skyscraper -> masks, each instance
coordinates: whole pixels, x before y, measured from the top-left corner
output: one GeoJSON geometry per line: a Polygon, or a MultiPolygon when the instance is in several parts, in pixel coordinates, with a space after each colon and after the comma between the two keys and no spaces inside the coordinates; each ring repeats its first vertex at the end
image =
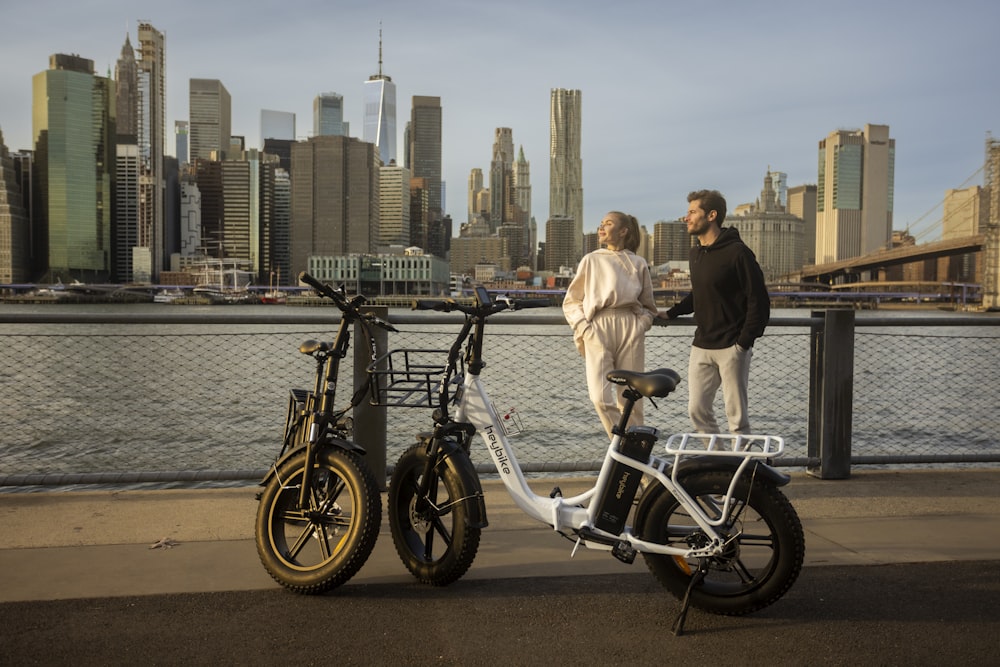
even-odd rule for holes
{"type": "Polygon", "coordinates": [[[137,60],[139,88],[138,140],[140,165],[138,240],[132,263],[133,281],[156,281],[168,260],[165,253],[164,173],[165,113],[166,106],[165,45],[165,36],[148,23],[139,23],[138,30],[141,57],[137,60]]]}
{"type": "Polygon", "coordinates": [[[390,77],[382,73],[382,37],[380,28],[379,35],[378,73],[370,77],[364,84],[364,141],[374,144],[378,147],[378,154],[384,166],[396,159],[396,88],[390,77]]]}
{"type": "Polygon", "coordinates": [[[180,256],[191,257],[203,251],[203,246],[201,193],[197,184],[193,179],[184,179],[180,185],[180,201],[179,248],[180,256]]]}
{"type": "MultiPolygon", "coordinates": [[[[210,256],[237,261],[248,268],[257,280],[268,281],[272,262],[271,256],[275,205],[275,186],[278,161],[276,157],[253,148],[229,155],[223,160],[199,160],[196,164],[197,192],[200,197],[201,222],[200,227],[205,253],[210,256]]],[[[186,227],[188,236],[184,241],[191,242],[190,227],[186,227]]]]}
{"type": "Polygon", "coordinates": [[[44,261],[47,256],[47,239],[41,227],[41,221],[34,216],[34,209],[39,203],[36,197],[34,166],[35,161],[33,151],[29,150],[14,151],[10,156],[13,167],[13,181],[19,189],[21,196],[21,203],[25,211],[28,226],[25,265],[28,279],[34,280],[44,269],[44,261]]]}
{"type": "Polygon", "coordinates": [[[493,144],[489,178],[490,180],[491,206],[489,223],[491,231],[496,232],[503,223],[513,221],[514,198],[515,194],[513,165],[514,161],[514,147],[511,128],[501,127],[495,129],[495,138],[493,144]]]}
{"type": "MultiPolygon", "coordinates": [[[[989,189],[981,186],[973,186],[966,189],[950,189],[946,191],[944,200],[942,226],[942,240],[964,238],[984,232],[988,226],[989,216],[989,189]]],[[[938,279],[970,283],[982,283],[980,253],[970,253],[962,255],[938,258],[938,279]]]]}
{"type": "Polygon", "coordinates": [[[139,115],[140,105],[139,72],[134,49],[127,34],[115,70],[116,96],[116,188],[111,257],[112,279],[118,282],[128,282],[133,280],[132,256],[139,238],[139,176],[141,164],[139,158],[139,115]]]}
{"type": "Polygon", "coordinates": [[[295,141],[296,133],[296,118],[295,113],[270,110],[261,110],[261,148],[264,152],[278,157],[282,169],[289,172],[291,168],[290,162],[291,146],[295,141]]]}
{"type": "Polygon", "coordinates": [[[371,253],[379,233],[379,172],[375,145],[357,139],[340,136],[321,136],[295,143],[292,148],[291,223],[289,239],[291,272],[295,274],[308,268],[309,255],[344,255],[354,253],[371,253]]]}
{"type": "Polygon", "coordinates": [[[411,240],[411,180],[409,170],[394,163],[380,168],[379,195],[379,233],[377,249],[381,252],[387,252],[388,246],[408,246],[415,242],[411,240]]]}
{"type": "MultiPolygon", "coordinates": [[[[576,228],[574,220],[568,217],[551,217],[546,224],[546,235],[544,265],[546,271],[557,272],[563,268],[575,268],[580,259],[574,251],[572,243],[576,228]]],[[[583,240],[581,235],[580,241],[582,249],[583,240]]]]}
{"type": "Polygon", "coordinates": [[[28,281],[28,261],[30,257],[29,238],[29,226],[26,210],[22,203],[22,194],[15,174],[14,163],[4,142],[2,130],[0,130],[0,282],[9,284],[28,281]]]}
{"type": "Polygon", "coordinates": [[[443,215],[444,205],[442,198],[441,174],[442,166],[441,160],[442,138],[442,110],[439,97],[423,96],[413,96],[412,101],[408,151],[410,168],[413,177],[426,179],[428,194],[428,206],[430,218],[439,219],[443,215]]]}
{"type": "MultiPolygon", "coordinates": [[[[552,89],[550,104],[550,175],[549,220],[567,217],[574,221],[575,229],[569,254],[578,261],[582,255],[582,245],[584,221],[581,148],[581,126],[582,96],[580,90],[552,89]]],[[[552,247],[552,240],[546,235],[546,255],[563,258],[569,255],[552,247]]]]}
{"type": "Polygon", "coordinates": [[[486,211],[488,207],[483,205],[484,193],[488,194],[488,190],[484,189],[483,184],[483,175],[481,167],[471,169],[468,181],[468,201],[467,222],[472,223],[476,216],[486,211]]]}
{"type": "Polygon", "coordinates": [[[289,243],[289,235],[291,211],[291,182],[288,172],[280,168],[276,168],[274,176],[274,202],[271,229],[271,257],[270,270],[275,273],[274,283],[280,285],[294,284],[290,266],[289,243]]]}
{"type": "Polygon", "coordinates": [[[210,159],[213,151],[223,152],[229,150],[231,138],[231,96],[221,81],[214,79],[189,79],[190,158],[192,162],[198,159],[210,159]]]}
{"type": "Polygon", "coordinates": [[[817,186],[810,184],[791,187],[787,191],[787,203],[786,208],[789,213],[803,220],[804,224],[803,231],[803,252],[802,265],[815,264],[816,240],[816,206],[817,186]]]}
{"type": "Polygon", "coordinates": [[[178,120],[174,122],[175,134],[175,153],[178,163],[182,167],[189,162],[189,121],[178,120]]]}
{"type": "Polygon", "coordinates": [[[114,191],[115,139],[114,119],[115,111],[114,85],[111,80],[93,74],[93,61],[79,56],[57,54],[50,57],[50,68],[33,76],[33,131],[37,179],[34,184],[37,200],[33,213],[40,229],[48,231],[46,240],[48,280],[77,278],[89,281],[106,281],[110,276],[110,254],[112,195],[114,191]]]}
{"type": "Polygon", "coordinates": [[[521,251],[529,267],[534,268],[535,246],[537,242],[537,230],[532,226],[531,206],[530,162],[525,159],[523,146],[521,146],[513,168],[514,198],[514,218],[517,224],[522,228],[523,244],[521,251]]]}
{"type": "MultiPolygon", "coordinates": [[[[140,197],[139,182],[140,167],[139,148],[136,143],[118,143],[116,147],[116,164],[115,223],[112,235],[112,278],[117,282],[133,282],[133,255],[139,244],[139,201],[140,197]]],[[[144,275],[145,280],[149,280],[149,275],[144,275]]]]}
{"type": "Polygon", "coordinates": [[[777,204],[782,207],[786,207],[787,203],[787,194],[788,190],[787,183],[787,174],[783,172],[772,171],[768,166],[767,177],[771,182],[770,186],[775,194],[777,204]]]}
{"type": "Polygon", "coordinates": [[[343,120],[343,96],[334,92],[328,92],[317,95],[313,102],[313,136],[323,136],[327,135],[344,136],[348,134],[347,128],[343,120]]]}
{"type": "Polygon", "coordinates": [[[669,262],[686,262],[689,258],[689,252],[693,242],[687,231],[686,226],[683,220],[666,221],[662,220],[656,222],[653,226],[654,239],[653,244],[653,264],[658,267],[669,262]]]}
{"type": "Polygon", "coordinates": [[[116,132],[118,136],[118,143],[136,144],[138,132],[139,93],[138,86],[138,68],[135,56],[135,51],[131,44],[129,36],[127,33],[121,52],[120,57],[116,64],[115,72],[116,92],[116,132]]]}
{"type": "Polygon", "coordinates": [[[866,124],[863,130],[840,130],[832,132],[819,143],[819,168],[817,194],[816,244],[816,264],[822,264],[857,257],[890,247],[892,235],[895,140],[889,137],[889,126],[866,124]]]}

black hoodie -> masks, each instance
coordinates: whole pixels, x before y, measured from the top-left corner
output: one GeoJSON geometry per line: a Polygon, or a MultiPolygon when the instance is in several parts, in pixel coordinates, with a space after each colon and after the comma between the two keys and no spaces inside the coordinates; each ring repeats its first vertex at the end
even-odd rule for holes
{"type": "Polygon", "coordinates": [[[697,324],[693,342],[695,346],[707,349],[722,349],[737,344],[746,349],[752,348],[755,340],[762,335],[769,320],[770,302],[763,274],[754,254],[742,241],[737,229],[724,227],[714,242],[707,246],[698,245],[690,250],[690,271],[692,292],[666,312],[670,319],[692,313],[697,324]]]}

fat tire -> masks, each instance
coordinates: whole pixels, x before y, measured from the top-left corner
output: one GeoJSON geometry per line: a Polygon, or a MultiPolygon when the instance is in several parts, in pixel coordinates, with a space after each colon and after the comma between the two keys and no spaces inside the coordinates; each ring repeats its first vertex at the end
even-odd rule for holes
{"type": "MultiPolygon", "coordinates": [[[[718,529],[723,537],[736,535],[731,548],[724,556],[711,560],[705,579],[691,589],[690,605],[706,612],[723,615],[742,615],[754,612],[772,604],[784,595],[794,583],[801,569],[804,557],[804,537],[800,521],[790,501],[775,485],[743,475],[735,486],[733,499],[741,505],[733,527],[718,529]]],[[[660,544],[671,542],[683,547],[686,541],[678,537],[668,539],[669,527],[698,527],[671,494],[664,491],[652,504],[642,524],[643,539],[660,544]]],[[[670,555],[643,553],[644,558],[654,577],[678,599],[683,599],[698,565],[697,559],[685,560],[670,555]]],[[[681,480],[681,485],[702,508],[725,496],[733,474],[727,470],[691,474],[681,480]]],[[[688,530],[689,540],[697,541],[702,532],[688,530]]]]}
{"type": "Polygon", "coordinates": [[[264,567],[274,580],[289,590],[304,594],[319,594],[340,586],[356,574],[370,556],[379,534],[382,512],[380,491],[374,475],[360,455],[337,448],[326,448],[316,453],[312,477],[313,491],[310,495],[310,508],[299,510],[297,506],[306,459],[305,452],[292,457],[278,469],[261,494],[255,526],[255,538],[258,554],[264,567]]]}
{"type": "Polygon", "coordinates": [[[392,475],[388,492],[388,514],[392,537],[397,552],[405,566],[419,582],[444,587],[462,577],[471,565],[477,553],[482,529],[470,525],[468,507],[463,499],[472,497],[473,490],[467,488],[460,475],[443,460],[437,465],[428,495],[437,511],[430,506],[419,508],[423,499],[417,497],[418,485],[424,472],[428,456],[426,444],[415,444],[401,455],[392,475]]]}

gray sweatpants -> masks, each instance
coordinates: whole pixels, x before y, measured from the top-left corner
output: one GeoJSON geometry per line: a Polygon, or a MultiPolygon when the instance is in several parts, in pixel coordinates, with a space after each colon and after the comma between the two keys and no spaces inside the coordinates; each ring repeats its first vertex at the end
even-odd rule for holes
{"type": "Polygon", "coordinates": [[[721,384],[729,431],[735,434],[750,434],[748,410],[748,383],[752,349],[745,350],[736,345],[721,349],[708,349],[692,346],[689,363],[688,375],[689,397],[689,415],[695,431],[701,433],[720,433],[714,410],[714,401],[717,392],[721,384]]]}

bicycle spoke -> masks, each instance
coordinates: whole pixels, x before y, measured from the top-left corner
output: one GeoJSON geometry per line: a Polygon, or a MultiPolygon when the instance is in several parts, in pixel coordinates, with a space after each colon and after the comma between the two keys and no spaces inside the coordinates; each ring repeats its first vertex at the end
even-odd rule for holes
{"type": "Polygon", "coordinates": [[[432,529],[431,533],[437,532],[443,540],[446,546],[450,546],[452,542],[451,535],[441,517],[437,515],[432,524],[432,529]]]}
{"type": "Polygon", "coordinates": [[[433,560],[433,549],[434,535],[435,531],[432,529],[426,532],[426,536],[423,545],[424,548],[423,557],[424,561],[429,561],[433,560]]]}
{"type": "Polygon", "coordinates": [[[738,537],[741,546],[760,547],[765,547],[773,550],[774,546],[774,534],[762,534],[760,535],[744,533],[738,537]]]}
{"type": "Polygon", "coordinates": [[[294,543],[289,547],[287,556],[292,559],[295,559],[305,546],[315,532],[315,526],[310,522],[305,527],[305,528],[296,539],[294,543]]]}
{"type": "Polygon", "coordinates": [[[741,559],[739,559],[733,563],[733,570],[740,579],[743,584],[749,584],[756,581],[757,577],[752,574],[750,570],[741,559]]]}
{"type": "Polygon", "coordinates": [[[324,514],[328,512],[331,505],[336,503],[337,500],[346,487],[344,480],[336,479],[331,487],[329,479],[326,483],[323,489],[313,487],[312,499],[313,508],[324,514]]]}
{"type": "Polygon", "coordinates": [[[315,533],[316,537],[319,543],[320,550],[323,560],[328,559],[331,555],[330,544],[329,546],[330,536],[326,527],[317,523],[315,533]]]}

